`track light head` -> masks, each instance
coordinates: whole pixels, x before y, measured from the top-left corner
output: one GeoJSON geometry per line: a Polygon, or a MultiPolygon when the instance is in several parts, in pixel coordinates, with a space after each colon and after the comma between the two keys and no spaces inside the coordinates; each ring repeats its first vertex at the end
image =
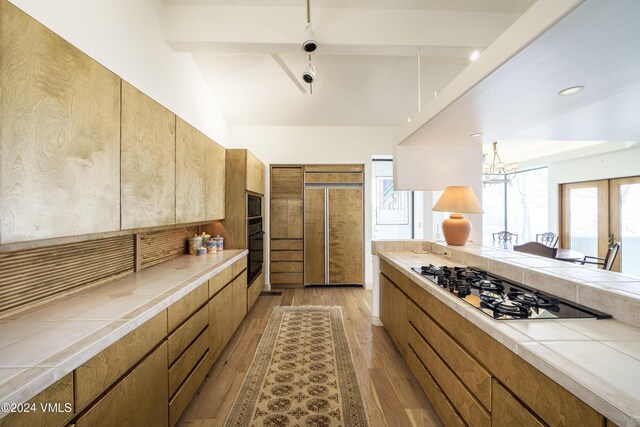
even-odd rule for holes
{"type": "Polygon", "coordinates": [[[314,83],[316,74],[315,69],[312,63],[310,61],[307,68],[303,73],[302,77],[305,83],[311,84],[314,83]]]}
{"type": "Polygon", "coordinates": [[[315,34],[310,23],[305,27],[305,40],[302,44],[302,49],[307,53],[311,53],[317,50],[318,44],[315,37],[315,34]]]}

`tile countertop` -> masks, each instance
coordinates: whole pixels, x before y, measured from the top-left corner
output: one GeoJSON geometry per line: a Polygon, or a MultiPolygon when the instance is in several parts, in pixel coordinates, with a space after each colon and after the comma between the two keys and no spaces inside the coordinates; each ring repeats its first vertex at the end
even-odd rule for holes
{"type": "Polygon", "coordinates": [[[457,261],[434,254],[418,254],[407,251],[392,252],[383,249],[378,251],[377,255],[397,268],[421,287],[551,378],[619,426],[640,426],[640,328],[612,319],[597,320],[592,319],[537,320],[498,321],[484,314],[411,270],[411,268],[431,263],[438,265],[468,265],[463,261],[457,261]]]}
{"type": "MultiPolygon", "coordinates": [[[[126,277],[26,311],[0,320],[0,405],[5,402],[16,403],[25,402],[154,316],[245,255],[248,251],[228,249],[220,253],[197,257],[186,255],[171,261],[149,268],[126,277]]],[[[0,410],[0,418],[7,414],[0,410]]]]}

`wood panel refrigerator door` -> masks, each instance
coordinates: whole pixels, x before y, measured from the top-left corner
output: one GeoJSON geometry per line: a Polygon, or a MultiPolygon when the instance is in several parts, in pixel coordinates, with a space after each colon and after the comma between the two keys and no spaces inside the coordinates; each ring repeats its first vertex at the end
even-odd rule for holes
{"type": "Polygon", "coordinates": [[[328,229],[329,239],[329,284],[363,284],[363,188],[330,188],[328,197],[329,225],[328,229]]]}
{"type": "Polygon", "coordinates": [[[305,236],[304,240],[305,274],[304,280],[305,284],[326,284],[325,265],[325,241],[326,237],[325,230],[325,219],[326,215],[325,208],[325,188],[305,188],[304,216],[305,236]]]}

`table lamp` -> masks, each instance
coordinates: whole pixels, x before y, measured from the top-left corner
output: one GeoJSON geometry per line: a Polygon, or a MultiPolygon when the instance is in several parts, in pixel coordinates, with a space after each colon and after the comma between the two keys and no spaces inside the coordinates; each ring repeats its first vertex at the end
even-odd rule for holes
{"type": "Polygon", "coordinates": [[[471,232],[471,225],[470,221],[463,217],[462,213],[483,213],[481,205],[471,187],[467,186],[447,186],[441,196],[433,207],[432,211],[451,212],[450,217],[442,222],[442,228],[445,239],[448,245],[464,246],[471,232]]]}

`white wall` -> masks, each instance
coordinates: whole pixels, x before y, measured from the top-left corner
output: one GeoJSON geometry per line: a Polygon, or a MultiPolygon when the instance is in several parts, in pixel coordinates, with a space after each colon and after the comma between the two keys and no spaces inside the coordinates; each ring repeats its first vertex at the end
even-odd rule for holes
{"type": "Polygon", "coordinates": [[[163,7],[161,0],[56,0],[9,0],[15,5],[93,58],[219,143],[226,146],[229,141],[228,124],[220,108],[190,54],[175,52],[167,46],[162,32],[161,19],[163,7]]]}
{"type": "Polygon", "coordinates": [[[559,184],[603,179],[607,179],[640,175],[640,149],[635,148],[596,155],[562,162],[550,163],[548,167],[549,202],[549,230],[557,233],[559,229],[559,184]]]}
{"type": "MultiPolygon", "coordinates": [[[[392,155],[391,135],[398,129],[387,127],[295,127],[247,126],[247,127],[230,127],[231,140],[234,147],[249,149],[268,166],[272,164],[318,163],[322,164],[343,163],[363,163],[365,167],[365,249],[365,283],[372,284],[371,229],[371,160],[374,155],[392,155]]],[[[269,181],[268,179],[265,200],[265,223],[269,222],[269,181]]],[[[268,259],[264,264],[268,274],[268,259]]]]}

